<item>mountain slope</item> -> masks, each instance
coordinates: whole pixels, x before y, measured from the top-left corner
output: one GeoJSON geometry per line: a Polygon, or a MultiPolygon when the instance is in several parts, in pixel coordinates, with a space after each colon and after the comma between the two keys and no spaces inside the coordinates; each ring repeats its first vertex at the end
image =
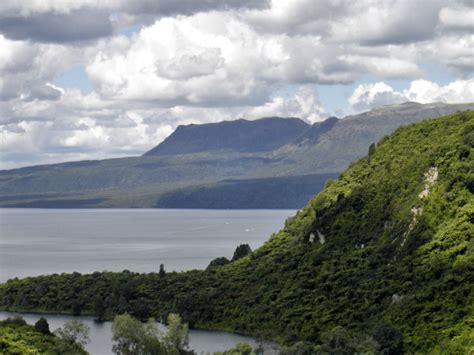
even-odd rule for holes
{"type": "Polygon", "coordinates": [[[288,143],[309,128],[308,124],[301,120],[296,118],[286,118],[272,117],[251,121],[242,119],[209,124],[180,126],[167,138],[160,144],[143,155],[147,156],[154,155],[185,154],[209,151],[228,150],[240,152],[255,152],[272,150],[282,146],[288,143]]]}
{"type": "Polygon", "coordinates": [[[264,197],[270,193],[265,186],[275,186],[284,178],[293,186],[301,186],[291,192],[283,187],[272,189],[275,196],[273,208],[299,208],[319,191],[320,185],[313,183],[309,177],[302,180],[301,176],[318,175],[317,182],[329,174],[335,176],[348,166],[350,162],[366,154],[368,146],[399,127],[422,119],[473,108],[474,104],[455,105],[406,103],[390,106],[342,119],[331,118],[325,121],[309,126],[297,119],[270,118],[253,121],[240,120],[215,124],[186,126],[179,129],[151,152],[141,157],[67,163],[0,171],[0,207],[182,207],[186,206],[224,208],[256,208],[269,207],[264,197]],[[243,199],[238,189],[248,187],[260,179],[265,179],[270,185],[260,185],[263,190],[259,200],[255,200],[252,194],[246,194],[247,199],[243,199]],[[229,198],[215,200],[216,194],[208,191],[218,191],[229,198]],[[190,194],[185,191],[196,191],[204,187],[207,193],[190,194]],[[293,194],[303,197],[292,199],[293,194]],[[283,127],[291,127],[287,132],[283,127]],[[187,197],[183,201],[183,191],[187,197]],[[295,201],[290,206],[287,201],[295,201]]]}
{"type": "Polygon", "coordinates": [[[321,193],[286,223],[284,229],[270,238],[263,246],[248,256],[228,264],[184,273],[152,274],[121,273],[67,274],[12,280],[0,286],[0,304],[3,309],[66,312],[103,313],[107,317],[127,311],[141,318],[152,316],[162,318],[170,312],[179,312],[192,326],[232,330],[271,337],[291,347],[287,354],[368,352],[389,354],[410,353],[469,353],[474,350],[472,342],[474,251],[474,112],[465,112],[404,127],[381,141],[370,155],[353,164],[335,181],[329,182],[321,193]]]}
{"type": "Polygon", "coordinates": [[[273,156],[277,159],[285,159],[298,162],[295,168],[297,174],[306,174],[317,171],[318,173],[333,172],[341,172],[353,161],[365,155],[370,144],[378,142],[382,137],[391,133],[400,126],[411,124],[429,118],[433,118],[469,109],[474,110],[474,104],[448,105],[440,103],[422,104],[411,102],[387,106],[364,113],[346,117],[340,120],[332,119],[330,129],[321,134],[321,126],[327,124],[328,120],[322,123],[316,123],[299,139],[277,150],[273,156]]]}
{"type": "Polygon", "coordinates": [[[285,177],[251,179],[237,180],[226,180],[210,185],[195,186],[174,191],[170,193],[162,195],[155,206],[159,208],[200,208],[209,209],[218,208],[222,206],[232,209],[254,209],[258,208],[275,209],[276,207],[284,209],[289,209],[304,205],[309,201],[308,196],[312,196],[321,190],[327,180],[337,178],[337,174],[321,174],[317,175],[309,175],[285,177]]]}

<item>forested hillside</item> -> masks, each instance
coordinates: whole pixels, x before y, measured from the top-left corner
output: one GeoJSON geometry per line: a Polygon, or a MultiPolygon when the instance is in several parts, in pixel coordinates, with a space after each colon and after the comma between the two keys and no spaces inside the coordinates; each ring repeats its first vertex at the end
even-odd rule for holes
{"type": "Polygon", "coordinates": [[[66,274],[11,280],[0,286],[1,308],[9,310],[84,313],[93,313],[110,320],[115,314],[127,312],[144,319],[150,316],[163,319],[171,312],[179,313],[191,326],[231,330],[274,338],[286,347],[286,353],[348,352],[405,353],[469,353],[474,351],[473,340],[474,212],[474,112],[468,111],[403,127],[371,147],[367,156],[352,164],[337,180],[328,182],[323,191],[286,223],[284,229],[273,235],[263,246],[247,256],[220,266],[215,263],[206,270],[181,273],[152,273],[148,274],[99,272],[88,275],[66,274]]]}

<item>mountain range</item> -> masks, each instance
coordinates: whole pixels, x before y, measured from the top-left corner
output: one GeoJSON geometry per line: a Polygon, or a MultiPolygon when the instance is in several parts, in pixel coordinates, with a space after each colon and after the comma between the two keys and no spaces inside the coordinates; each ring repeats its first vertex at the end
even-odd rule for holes
{"type": "Polygon", "coordinates": [[[333,117],[311,125],[298,118],[285,118],[275,117],[252,120],[241,119],[208,124],[180,126],[160,144],[139,157],[73,162],[36,166],[0,171],[0,207],[49,207],[64,208],[77,207],[168,208],[300,208],[315,194],[321,190],[327,180],[335,178],[353,161],[366,154],[368,147],[401,126],[425,119],[474,108],[474,104],[423,104],[409,102],[402,104],[387,106],[341,119],[333,117]]]}

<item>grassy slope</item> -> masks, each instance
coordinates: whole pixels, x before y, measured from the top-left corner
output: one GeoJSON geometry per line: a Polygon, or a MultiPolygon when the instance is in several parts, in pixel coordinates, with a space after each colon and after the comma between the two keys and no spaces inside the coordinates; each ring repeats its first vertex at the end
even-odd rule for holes
{"type": "Polygon", "coordinates": [[[126,311],[142,317],[148,316],[165,317],[170,311],[179,312],[194,326],[226,329],[274,337],[290,344],[301,339],[316,344],[321,341],[321,333],[336,326],[343,326],[353,334],[368,335],[382,322],[403,333],[405,351],[465,351],[472,348],[473,296],[474,172],[474,113],[465,112],[404,127],[378,144],[374,154],[355,163],[336,181],[332,182],[263,246],[247,257],[236,262],[210,270],[167,275],[164,279],[155,274],[108,273],[57,275],[9,281],[0,288],[1,308],[18,310],[105,312],[106,317],[126,311]],[[436,180],[427,186],[427,172],[438,173],[436,180]],[[426,189],[430,193],[421,199],[419,194],[426,189]],[[325,243],[319,243],[318,234],[324,235],[325,243]],[[310,241],[312,232],[315,236],[314,242],[310,241]]]}

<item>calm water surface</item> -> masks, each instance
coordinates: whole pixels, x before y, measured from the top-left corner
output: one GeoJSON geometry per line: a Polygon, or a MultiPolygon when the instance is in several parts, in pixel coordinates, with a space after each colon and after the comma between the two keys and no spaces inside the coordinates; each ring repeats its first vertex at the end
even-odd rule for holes
{"type": "MultiPolygon", "coordinates": [[[[237,244],[248,243],[253,249],[262,245],[269,236],[283,227],[285,219],[295,213],[290,210],[175,210],[153,209],[0,209],[0,283],[10,278],[76,271],[83,273],[106,270],[113,271],[129,270],[139,272],[158,271],[160,263],[164,264],[166,270],[180,271],[206,267],[211,260],[220,256],[231,258],[237,244]]],[[[257,345],[254,339],[230,333],[192,330],[190,334],[190,347],[199,353],[225,350],[242,341],[257,345]]],[[[86,348],[93,354],[111,354],[111,323],[95,323],[91,317],[80,317],[91,329],[91,342],[86,348]]],[[[52,329],[56,329],[71,317],[59,315],[46,315],[52,329]]],[[[29,323],[35,322],[40,316],[33,314],[22,314],[29,323]]],[[[12,314],[0,311],[0,320],[12,314]]]]}
{"type": "Polygon", "coordinates": [[[0,283],[10,278],[67,272],[90,273],[96,271],[121,271],[125,269],[138,272],[147,272],[158,271],[159,265],[163,262],[167,271],[175,270],[180,271],[206,267],[212,259],[221,256],[231,257],[237,245],[247,243],[253,248],[259,247],[270,235],[283,227],[285,219],[295,212],[287,210],[193,210],[131,209],[0,209],[0,283]]]}
{"type": "MultiPolygon", "coordinates": [[[[107,355],[112,354],[112,344],[111,322],[96,323],[92,317],[81,316],[77,317],[58,315],[43,315],[27,313],[17,313],[0,311],[0,319],[21,315],[29,324],[33,324],[41,317],[47,318],[51,332],[63,326],[66,321],[70,319],[79,319],[90,328],[90,341],[86,346],[86,350],[93,355],[107,355]]],[[[189,348],[200,354],[205,354],[211,352],[224,351],[229,349],[239,342],[245,342],[251,345],[255,348],[260,345],[265,349],[265,355],[277,354],[272,343],[265,342],[261,342],[249,337],[239,335],[225,332],[216,331],[190,330],[189,335],[189,348]]]]}

